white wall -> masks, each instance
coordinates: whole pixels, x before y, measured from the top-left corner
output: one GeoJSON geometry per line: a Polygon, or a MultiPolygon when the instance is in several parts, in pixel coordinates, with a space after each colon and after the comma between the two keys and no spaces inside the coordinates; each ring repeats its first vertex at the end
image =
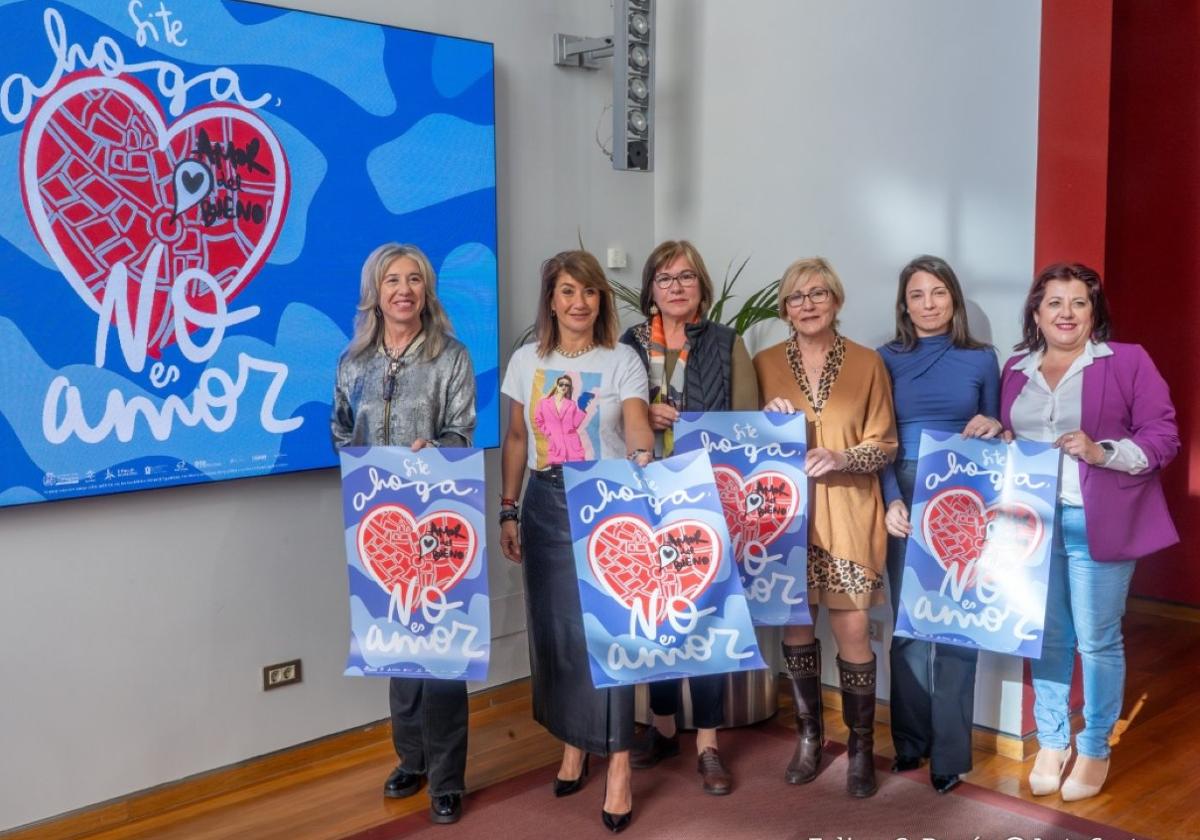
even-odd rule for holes
{"type": "MultiPolygon", "coordinates": [[[[0,830],[382,719],[387,713],[385,680],[342,678],[349,630],[337,473],[326,471],[0,510],[2,558],[36,556],[39,564],[5,563],[0,595],[0,830]],[[304,662],[304,683],[264,695],[260,688],[261,665],[298,657],[304,662]]],[[[596,251],[619,242],[639,264],[652,246],[652,175],[614,172],[592,139],[598,116],[612,94],[607,74],[572,72],[552,65],[552,34],[603,34],[612,27],[607,3],[588,0],[522,0],[520,5],[482,0],[311,0],[276,4],[492,41],[496,48],[499,250],[502,355],[533,317],[540,260],[577,242],[577,230],[596,251]]],[[[528,674],[519,571],[493,551],[493,683],[528,674]]],[[[498,492],[498,459],[490,453],[487,481],[498,492]]]]}
{"type": "MultiPolygon", "coordinates": [[[[686,237],[695,242],[718,278],[730,262],[751,257],[741,282],[751,291],[778,277],[796,258],[819,254],[831,259],[848,289],[841,330],[850,338],[874,347],[891,336],[898,270],[915,254],[929,252],[949,259],[963,282],[976,334],[994,342],[1005,356],[1018,337],[1017,318],[1032,274],[1040,21],[1038,0],[909,0],[905,2],[802,0],[661,0],[658,13],[658,102],[654,220],[656,238],[686,237]]],[[[983,657],[975,721],[1002,731],[1020,732],[1020,706],[1001,701],[1021,683],[1020,661],[1007,657],[983,657]]],[[[890,631],[890,608],[878,608],[873,614],[890,631]]],[[[836,672],[829,654],[824,679],[836,685],[836,672]]],[[[778,321],[775,341],[787,333],[778,321]]]]}
{"type": "Polygon", "coordinates": [[[1032,276],[1040,3],[1035,0],[910,0],[903,2],[800,0],[663,0],[659,6],[658,129],[656,153],[655,232],[658,237],[687,236],[697,243],[714,273],[720,274],[731,260],[751,257],[744,281],[757,287],[778,277],[792,260],[817,253],[832,260],[849,294],[841,320],[847,336],[874,346],[890,336],[897,272],[912,256],[924,252],[942,255],[956,268],[969,299],[987,316],[972,325],[1005,349],[1016,341],[1020,299],[1032,276]]]}

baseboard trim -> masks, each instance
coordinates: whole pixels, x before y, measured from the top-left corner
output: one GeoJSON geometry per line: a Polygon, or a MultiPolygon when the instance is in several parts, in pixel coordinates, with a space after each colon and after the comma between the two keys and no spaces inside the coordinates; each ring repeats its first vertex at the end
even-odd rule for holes
{"type": "MultiPolygon", "coordinates": [[[[222,767],[200,773],[5,831],[0,831],[2,840],[76,840],[90,834],[114,829],[176,809],[283,777],[302,766],[310,766],[324,760],[390,744],[390,720],[384,719],[222,767]]],[[[530,694],[529,679],[524,678],[473,693],[468,701],[471,718],[477,720],[496,714],[495,707],[526,699],[530,694]]]]}
{"type": "Polygon", "coordinates": [[[1200,623],[1200,607],[1138,596],[1129,598],[1127,602],[1127,611],[1196,623],[1200,623]]]}

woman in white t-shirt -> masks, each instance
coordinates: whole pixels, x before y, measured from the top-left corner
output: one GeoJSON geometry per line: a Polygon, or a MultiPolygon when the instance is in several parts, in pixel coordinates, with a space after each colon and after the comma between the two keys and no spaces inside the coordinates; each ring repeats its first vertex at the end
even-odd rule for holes
{"type": "Polygon", "coordinates": [[[534,718],[564,743],[564,755],[554,787],[555,796],[572,795],[584,786],[588,753],[610,756],[602,821],[614,833],[628,826],[632,813],[629,752],[633,738],[634,704],[632,687],[598,690],[592,687],[573,555],[561,464],[565,461],[629,457],[644,466],[651,458],[653,436],[648,419],[646,370],[632,348],[616,343],[618,327],[613,294],[597,259],[583,250],[560,253],[543,263],[535,342],[520,347],[510,359],[501,391],[511,399],[509,424],[502,451],[501,545],[505,557],[524,566],[534,718]],[[517,502],[527,465],[531,475],[520,511],[517,502]]]}

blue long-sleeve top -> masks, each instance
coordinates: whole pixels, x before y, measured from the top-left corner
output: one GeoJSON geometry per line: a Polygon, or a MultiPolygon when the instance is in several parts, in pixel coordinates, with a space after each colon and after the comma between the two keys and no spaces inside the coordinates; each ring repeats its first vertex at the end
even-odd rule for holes
{"type": "MultiPolygon", "coordinates": [[[[999,370],[997,356],[993,348],[967,349],[953,346],[949,334],[920,338],[915,348],[906,352],[898,343],[889,343],[878,349],[891,378],[899,441],[896,462],[917,459],[921,431],[926,430],[960,432],[977,413],[996,418],[999,413],[999,370]]],[[[881,476],[885,505],[902,498],[893,467],[889,464],[881,476]]]]}

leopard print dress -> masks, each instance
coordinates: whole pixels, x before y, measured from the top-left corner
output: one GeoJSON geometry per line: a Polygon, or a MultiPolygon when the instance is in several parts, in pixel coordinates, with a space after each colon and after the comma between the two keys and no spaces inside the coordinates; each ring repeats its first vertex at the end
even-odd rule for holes
{"type": "MultiPolygon", "coordinates": [[[[810,604],[823,604],[832,609],[865,609],[884,601],[883,579],[881,574],[848,558],[838,557],[810,542],[807,555],[808,560],[807,577],[810,604]]],[[[846,345],[842,335],[836,335],[833,347],[828,353],[814,394],[805,372],[794,336],[786,342],[786,356],[792,374],[811,406],[817,423],[828,399],[833,385],[841,371],[846,345]]],[[[887,454],[879,447],[869,442],[845,449],[848,462],[845,473],[876,473],[888,463],[887,454]]]]}

